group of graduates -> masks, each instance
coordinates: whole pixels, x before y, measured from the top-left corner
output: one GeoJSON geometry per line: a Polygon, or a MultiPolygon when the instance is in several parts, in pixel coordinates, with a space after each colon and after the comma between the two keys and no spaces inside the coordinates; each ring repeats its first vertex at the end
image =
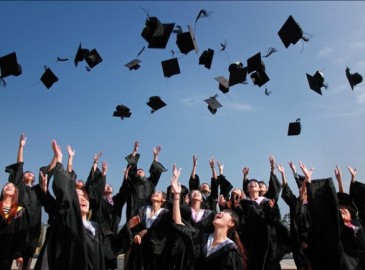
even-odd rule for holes
{"type": "Polygon", "coordinates": [[[209,183],[201,182],[197,173],[198,158],[194,155],[192,169],[187,186],[180,184],[181,170],[174,163],[172,167],[171,184],[165,192],[156,190],[161,175],[168,170],[159,162],[160,145],[153,149],[153,160],[149,170],[149,177],[139,166],[139,141],[135,142],[132,153],[126,156],[127,165],[118,192],[113,196],[113,187],[106,182],[108,164],[104,160],[98,168],[101,152],[94,155],[91,169],[86,181],[80,180],[73,169],[74,150],[67,145],[68,161],[64,167],[62,150],[56,141],[52,141],[53,156],[49,164],[39,169],[39,183],[35,184],[35,175],[29,171],[24,171],[23,153],[26,142],[26,136],[21,133],[17,162],[6,167],[9,178],[1,190],[0,225],[0,270],[10,270],[14,259],[18,268],[28,270],[39,242],[42,207],[48,215],[48,225],[47,232],[34,269],[67,270],[93,270],[118,269],[117,257],[124,253],[124,269],[196,270],[200,269],[265,270],[281,269],[280,262],[286,254],[292,253],[297,269],[332,270],[365,270],[365,237],[363,226],[365,219],[365,184],[356,180],[356,170],[348,166],[351,177],[349,194],[344,191],[341,170],[336,166],[335,175],[338,185],[337,193],[332,177],[312,180],[313,169],[308,169],[303,162],[299,164],[302,174],[298,174],[293,162],[288,162],[299,191],[296,197],[288,185],[283,165],[276,163],[273,156],[269,156],[270,174],[268,184],[253,178],[249,179],[249,168],[243,168],[242,187],[233,187],[223,174],[224,165],[213,158],[208,160],[212,175],[209,183]],[[278,202],[281,197],[290,208],[290,229],[282,223],[278,202]],[[119,229],[124,205],[127,222],[119,229]],[[280,177],[275,176],[278,170],[280,177]]]}

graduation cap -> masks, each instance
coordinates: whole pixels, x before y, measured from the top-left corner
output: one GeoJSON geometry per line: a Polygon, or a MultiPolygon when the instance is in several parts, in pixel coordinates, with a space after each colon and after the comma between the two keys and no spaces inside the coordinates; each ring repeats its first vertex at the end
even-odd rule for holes
{"type": "Polygon", "coordinates": [[[229,91],[229,80],[227,79],[223,76],[218,76],[220,77],[216,77],[215,80],[219,82],[219,90],[220,90],[224,93],[228,93],[229,91]]]}
{"type": "Polygon", "coordinates": [[[265,71],[265,66],[264,62],[263,62],[261,57],[261,53],[260,52],[256,54],[248,59],[247,60],[247,73],[249,74],[253,72],[254,71],[259,71],[257,72],[264,71],[265,71]]]}
{"type": "Polygon", "coordinates": [[[58,77],[54,74],[50,68],[46,67],[45,70],[40,79],[44,85],[45,85],[47,89],[50,89],[54,83],[58,81],[58,77]]]}
{"type": "Polygon", "coordinates": [[[241,62],[237,62],[231,64],[228,69],[230,74],[229,79],[229,87],[237,84],[242,83],[246,81],[247,71],[247,67],[243,67],[243,65],[241,62]]]}
{"type": "Polygon", "coordinates": [[[265,71],[256,71],[250,75],[251,78],[254,84],[254,85],[258,85],[260,87],[267,83],[270,80],[268,76],[265,72],[265,71]]]}
{"type": "Polygon", "coordinates": [[[90,52],[86,55],[85,60],[90,68],[92,69],[93,68],[97,65],[103,61],[101,57],[97,51],[98,50],[94,49],[90,51],[88,51],[90,52]]]}
{"type": "Polygon", "coordinates": [[[124,65],[126,67],[130,69],[128,70],[138,70],[140,67],[139,63],[140,65],[141,61],[138,59],[135,59],[133,60],[128,63],[124,65]]]}
{"type": "Polygon", "coordinates": [[[351,216],[352,219],[356,217],[358,212],[358,209],[352,198],[349,194],[341,192],[338,192],[337,195],[339,206],[341,208],[345,208],[350,212],[351,216]]]}
{"type": "Polygon", "coordinates": [[[159,96],[151,96],[146,104],[150,107],[152,108],[151,113],[153,113],[158,110],[167,105],[166,104],[159,96]]]}
{"type": "Polygon", "coordinates": [[[309,38],[305,37],[303,31],[299,25],[294,19],[291,15],[290,15],[284,24],[278,32],[278,34],[285,47],[287,48],[292,44],[294,45],[301,39],[308,42],[309,38]]]}
{"type": "Polygon", "coordinates": [[[214,114],[216,113],[218,108],[222,107],[221,103],[216,99],[218,95],[216,95],[214,96],[204,100],[208,105],[208,110],[212,113],[210,114],[214,114]]]}
{"type": "Polygon", "coordinates": [[[190,30],[187,32],[178,33],[176,43],[181,53],[186,54],[188,54],[190,51],[195,50],[196,54],[199,51],[196,43],[194,33],[192,28],[189,24],[188,29],[190,30]]]}
{"type": "Polygon", "coordinates": [[[290,136],[299,135],[301,131],[301,127],[300,118],[299,118],[295,121],[297,122],[293,122],[289,123],[288,130],[288,134],[286,135],[290,136]]]}
{"type": "Polygon", "coordinates": [[[168,77],[168,78],[174,75],[180,74],[180,69],[179,65],[178,60],[177,58],[173,58],[167,60],[161,61],[161,63],[163,71],[164,77],[168,77]]]}
{"type": "Polygon", "coordinates": [[[363,77],[358,73],[357,72],[352,74],[350,72],[350,68],[347,67],[346,70],[346,76],[349,82],[352,89],[353,91],[354,86],[362,82],[363,81],[363,77]]]}
{"type": "Polygon", "coordinates": [[[210,69],[211,67],[212,62],[214,54],[214,50],[209,48],[208,50],[203,51],[203,52],[199,58],[199,65],[203,65],[206,67],[204,68],[210,69]]]}
{"type": "Polygon", "coordinates": [[[4,85],[5,86],[6,86],[6,82],[2,79],[11,75],[16,76],[18,76],[22,74],[22,68],[20,64],[18,64],[16,55],[15,51],[11,53],[4,56],[0,57],[0,78],[4,85]]]}
{"type": "Polygon", "coordinates": [[[77,68],[78,62],[80,62],[84,61],[86,57],[89,52],[89,49],[82,48],[81,43],[82,42],[80,42],[76,55],[74,59],[75,68],[76,66],[77,68]]]}
{"type": "Polygon", "coordinates": [[[148,17],[145,23],[145,27],[142,31],[141,36],[149,43],[148,48],[157,48],[162,49],[166,48],[169,38],[172,32],[175,25],[175,23],[162,24],[158,18],[156,17],[148,17]]]}
{"type": "Polygon", "coordinates": [[[117,105],[115,111],[113,113],[113,117],[120,117],[123,121],[124,117],[130,118],[129,117],[131,116],[132,112],[130,112],[130,110],[127,106],[123,105],[119,104],[121,105],[117,105]]]}
{"type": "Polygon", "coordinates": [[[318,71],[313,75],[313,76],[306,74],[309,85],[312,90],[321,95],[322,95],[322,93],[321,88],[323,87],[327,88],[327,84],[324,83],[324,77],[322,72],[318,71]]]}

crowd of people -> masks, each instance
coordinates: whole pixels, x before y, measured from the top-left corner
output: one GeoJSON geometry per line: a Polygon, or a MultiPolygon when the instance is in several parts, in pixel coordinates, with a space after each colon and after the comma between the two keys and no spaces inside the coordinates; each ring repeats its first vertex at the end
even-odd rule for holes
{"type": "Polygon", "coordinates": [[[186,185],[180,184],[181,169],[174,164],[172,168],[171,184],[165,192],[157,190],[159,179],[166,169],[159,160],[160,146],[153,148],[153,159],[148,174],[137,165],[140,157],[138,140],[134,143],[133,150],[126,158],[127,164],[124,170],[123,179],[117,193],[113,195],[113,188],[107,181],[108,163],[104,161],[98,167],[102,152],[95,154],[90,172],[85,182],[79,179],[73,168],[73,158],[76,152],[70,146],[66,147],[68,156],[67,163],[63,165],[63,151],[54,139],[51,144],[52,158],[49,164],[40,167],[37,184],[33,172],[24,170],[23,154],[26,143],[25,134],[20,135],[17,162],[4,168],[10,177],[1,190],[0,225],[0,270],[10,270],[14,260],[19,269],[29,270],[40,237],[42,213],[42,207],[48,216],[47,232],[34,269],[45,270],[102,270],[118,268],[117,256],[124,253],[124,268],[150,270],[156,269],[169,270],[227,269],[238,270],[272,270],[281,269],[280,262],[286,254],[292,253],[297,269],[332,270],[365,270],[365,237],[363,226],[365,219],[365,184],[356,180],[356,168],[347,167],[351,177],[349,193],[344,190],[341,169],[336,166],[334,170],[338,193],[332,178],[312,179],[313,169],[308,169],[304,163],[299,164],[302,174],[298,174],[292,161],[288,163],[298,188],[298,196],[294,195],[287,181],[284,166],[276,162],[274,156],[269,156],[270,176],[268,183],[249,177],[249,167],[242,168],[242,186],[234,187],[224,174],[224,165],[212,157],[208,162],[212,175],[209,183],[201,181],[197,173],[198,157],[193,155],[191,173],[186,185]],[[282,223],[278,202],[281,198],[290,208],[290,229],[282,223]],[[125,206],[126,223],[120,226],[122,213],[125,206]]]}

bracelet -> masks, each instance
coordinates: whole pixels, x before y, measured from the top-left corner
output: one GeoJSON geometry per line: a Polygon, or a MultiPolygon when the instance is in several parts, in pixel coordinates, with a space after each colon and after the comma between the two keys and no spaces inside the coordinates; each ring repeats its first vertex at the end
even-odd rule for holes
{"type": "Polygon", "coordinates": [[[97,161],[92,162],[97,164],[99,162],[97,161]]]}
{"type": "Polygon", "coordinates": [[[216,167],[211,167],[213,169],[216,167]]]}

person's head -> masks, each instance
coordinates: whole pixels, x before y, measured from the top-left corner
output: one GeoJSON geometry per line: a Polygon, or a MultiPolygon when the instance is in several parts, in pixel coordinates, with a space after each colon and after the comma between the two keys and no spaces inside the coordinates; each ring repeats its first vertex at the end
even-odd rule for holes
{"type": "Polygon", "coordinates": [[[260,190],[259,184],[258,180],[254,179],[251,179],[249,182],[247,187],[248,187],[249,194],[250,193],[255,192],[259,192],[260,190]]]}
{"type": "Polygon", "coordinates": [[[136,175],[140,177],[144,177],[145,175],[145,173],[143,169],[139,168],[138,168],[136,172],[136,175]]]}
{"type": "Polygon", "coordinates": [[[85,188],[83,187],[81,188],[76,188],[76,191],[78,196],[80,208],[81,215],[86,217],[89,211],[89,196],[85,188]]]}
{"type": "Polygon", "coordinates": [[[82,188],[86,185],[85,184],[83,180],[76,180],[76,188],[82,188]]]}
{"type": "Polygon", "coordinates": [[[262,196],[266,193],[268,189],[266,183],[264,181],[260,181],[258,182],[259,186],[259,195],[262,196]]]}
{"type": "Polygon", "coordinates": [[[4,200],[4,198],[8,197],[12,198],[12,205],[18,203],[18,189],[13,183],[7,182],[3,187],[1,192],[1,196],[0,200],[4,200]]]}
{"type": "Polygon", "coordinates": [[[151,201],[152,203],[156,202],[160,202],[163,205],[166,201],[167,196],[166,195],[164,192],[160,191],[158,191],[154,192],[151,196],[151,201]]]}
{"type": "Polygon", "coordinates": [[[243,194],[242,190],[237,188],[233,188],[231,192],[231,197],[230,195],[231,200],[233,200],[237,201],[242,199],[243,198],[243,194]]]}
{"type": "Polygon", "coordinates": [[[202,193],[198,190],[191,190],[190,193],[190,202],[195,201],[201,201],[203,200],[202,195],[202,193]]]}
{"type": "Polygon", "coordinates": [[[106,184],[105,187],[104,191],[104,195],[111,195],[113,191],[113,189],[112,185],[108,184],[106,184]]]}
{"type": "Polygon", "coordinates": [[[34,183],[35,179],[35,178],[34,174],[30,171],[27,171],[23,173],[22,178],[23,183],[27,185],[32,185],[34,183]]]}
{"type": "Polygon", "coordinates": [[[210,185],[207,183],[202,183],[199,188],[200,192],[203,194],[207,195],[211,192],[210,185]]]}
{"type": "Polygon", "coordinates": [[[222,211],[217,213],[214,218],[213,223],[213,224],[216,229],[219,228],[227,228],[227,230],[231,229],[235,229],[238,225],[239,223],[239,219],[236,213],[230,209],[226,209],[222,211]]]}
{"type": "Polygon", "coordinates": [[[352,218],[351,212],[348,208],[344,206],[340,206],[340,210],[342,218],[345,224],[351,222],[352,218]]]}

